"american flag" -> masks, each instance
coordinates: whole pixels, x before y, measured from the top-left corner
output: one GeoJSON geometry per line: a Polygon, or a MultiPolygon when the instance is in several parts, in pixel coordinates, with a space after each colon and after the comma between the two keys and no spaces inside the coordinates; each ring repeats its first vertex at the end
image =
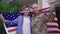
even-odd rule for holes
{"type": "MultiPolygon", "coordinates": [[[[2,14],[5,19],[11,21],[12,21],[18,17],[19,15],[23,15],[23,13],[4,13],[2,14]]],[[[16,34],[16,32],[17,24],[16,24],[9,26],[7,24],[3,23],[6,31],[7,33],[8,34],[16,34]]]]}
{"type": "MultiPolygon", "coordinates": [[[[53,13],[55,16],[53,21],[52,22],[48,22],[47,25],[47,30],[48,34],[60,34],[60,30],[58,28],[58,24],[57,20],[58,22],[56,15],[54,11],[53,13]]],[[[16,34],[16,30],[17,26],[16,28],[17,24],[11,26],[7,26],[5,23],[4,26],[6,30],[7,34],[16,34]]],[[[11,20],[13,20],[19,16],[20,14],[21,13],[5,13],[2,15],[6,18],[5,19],[13,21],[11,20]]],[[[48,16],[50,8],[50,7],[42,9],[41,8],[42,13],[46,13],[48,16]]],[[[23,14],[21,14],[21,15],[22,15],[23,14]]]]}
{"type": "MultiPolygon", "coordinates": [[[[54,11],[53,13],[55,16],[54,15],[54,20],[52,22],[48,22],[47,25],[47,31],[48,33],[46,34],[60,34],[60,30],[58,28],[58,20],[54,11]]],[[[50,9],[50,7],[42,9],[41,8],[42,13],[46,13],[48,16],[50,9]]]]}

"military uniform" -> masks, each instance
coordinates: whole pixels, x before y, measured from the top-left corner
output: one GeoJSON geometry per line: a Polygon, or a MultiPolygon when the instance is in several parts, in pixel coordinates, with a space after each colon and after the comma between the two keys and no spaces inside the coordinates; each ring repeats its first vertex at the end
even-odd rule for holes
{"type": "Polygon", "coordinates": [[[48,19],[46,14],[42,13],[40,14],[34,14],[34,16],[32,18],[32,34],[47,34],[47,24],[46,24],[48,19]]]}

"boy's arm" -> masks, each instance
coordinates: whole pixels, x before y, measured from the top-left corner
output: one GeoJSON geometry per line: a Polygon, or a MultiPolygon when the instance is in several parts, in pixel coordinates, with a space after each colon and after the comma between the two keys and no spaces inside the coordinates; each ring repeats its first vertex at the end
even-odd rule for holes
{"type": "Polygon", "coordinates": [[[7,22],[7,20],[3,18],[5,17],[2,16],[2,14],[0,14],[0,18],[3,22],[7,22]]]}
{"type": "Polygon", "coordinates": [[[15,19],[16,20],[11,21],[4,19],[5,18],[1,15],[3,14],[0,14],[0,19],[6,24],[10,26],[11,25],[17,24],[20,16],[15,19]]]}

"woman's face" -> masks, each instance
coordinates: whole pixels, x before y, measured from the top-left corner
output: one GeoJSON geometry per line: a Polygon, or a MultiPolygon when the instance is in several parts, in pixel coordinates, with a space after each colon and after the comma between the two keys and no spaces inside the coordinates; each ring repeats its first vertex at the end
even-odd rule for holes
{"type": "Polygon", "coordinates": [[[24,8],[24,12],[23,10],[24,14],[28,15],[29,11],[29,8],[28,7],[24,8]]]}

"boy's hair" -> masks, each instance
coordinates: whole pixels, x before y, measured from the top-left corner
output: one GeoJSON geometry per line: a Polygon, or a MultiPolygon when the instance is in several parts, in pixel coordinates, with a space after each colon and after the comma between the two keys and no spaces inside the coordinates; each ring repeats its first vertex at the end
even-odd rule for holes
{"type": "Polygon", "coordinates": [[[26,8],[30,8],[29,5],[26,5],[22,7],[24,8],[22,9],[26,8]]]}

